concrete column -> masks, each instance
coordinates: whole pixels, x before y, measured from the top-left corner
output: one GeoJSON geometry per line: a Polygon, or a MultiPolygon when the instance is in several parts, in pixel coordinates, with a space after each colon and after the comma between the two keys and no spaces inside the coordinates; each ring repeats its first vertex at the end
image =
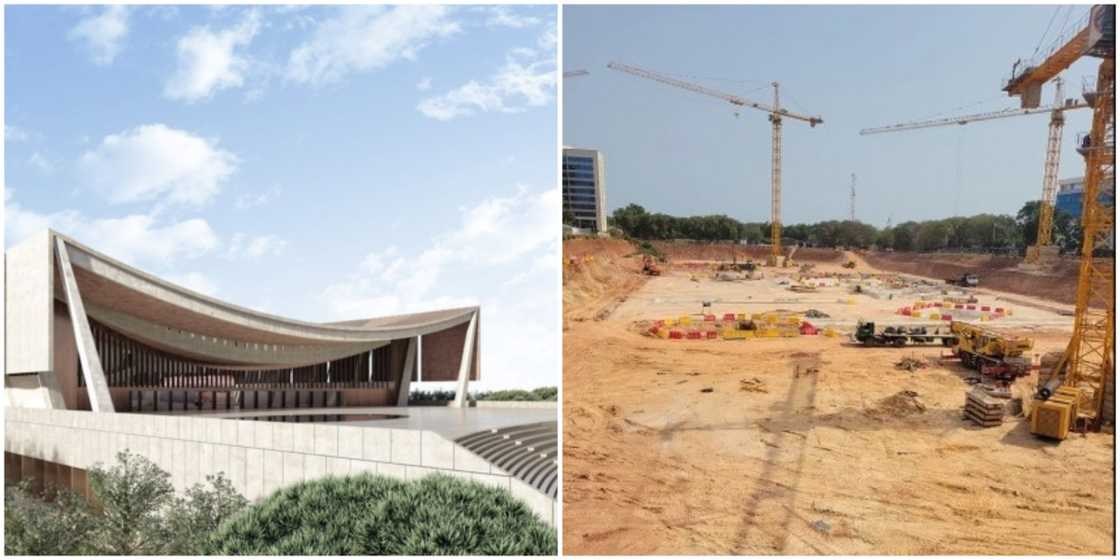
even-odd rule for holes
{"type": "Polygon", "coordinates": [[[63,238],[56,236],[58,256],[63,287],[66,294],[68,308],[82,370],[92,411],[111,413],[115,411],[90,327],[71,264],[67,247],[63,238]]]}
{"type": "Polygon", "coordinates": [[[415,368],[417,349],[419,337],[411,337],[409,341],[404,364],[398,385],[398,393],[397,406],[407,406],[409,399],[410,384],[413,371],[415,368]]]}
{"type": "Polygon", "coordinates": [[[479,314],[476,310],[472,315],[465,337],[458,378],[455,399],[451,404],[451,406],[460,408],[468,406],[468,398],[469,380],[473,362],[473,353],[475,346],[475,336],[479,314]]]}

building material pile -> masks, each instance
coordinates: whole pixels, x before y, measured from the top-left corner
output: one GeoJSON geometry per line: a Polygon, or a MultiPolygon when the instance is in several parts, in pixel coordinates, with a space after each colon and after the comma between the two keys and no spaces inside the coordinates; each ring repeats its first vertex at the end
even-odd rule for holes
{"type": "Polygon", "coordinates": [[[965,418],[982,427],[992,427],[1002,425],[1004,417],[1007,413],[1010,399],[994,396],[982,387],[978,386],[966,393],[966,399],[964,413],[965,418]]]}

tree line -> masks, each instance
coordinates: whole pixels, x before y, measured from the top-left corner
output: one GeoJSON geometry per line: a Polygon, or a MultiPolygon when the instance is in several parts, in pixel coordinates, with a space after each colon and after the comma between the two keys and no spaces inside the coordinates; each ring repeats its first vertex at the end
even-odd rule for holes
{"type": "MultiPolygon", "coordinates": [[[[950,251],[1020,254],[1036,240],[1039,217],[1039,201],[1029,201],[1015,215],[987,214],[922,221],[909,221],[881,229],[859,221],[831,220],[808,224],[782,225],[782,244],[796,244],[811,247],[877,249],[926,252],[950,251]]],[[[766,222],[742,222],[725,215],[714,215],[679,217],[661,213],[649,213],[641,205],[632,204],[615,210],[609,218],[610,225],[630,237],[645,240],[685,239],[706,242],[733,241],[753,244],[770,242],[770,224],[766,222]]],[[[1081,242],[1081,232],[1078,220],[1066,212],[1055,210],[1052,233],[1053,243],[1065,253],[1077,253],[1081,242]]]]}

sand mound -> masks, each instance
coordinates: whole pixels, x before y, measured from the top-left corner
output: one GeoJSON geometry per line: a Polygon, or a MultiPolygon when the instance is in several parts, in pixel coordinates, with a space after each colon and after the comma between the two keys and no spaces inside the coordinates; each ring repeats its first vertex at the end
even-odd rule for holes
{"type": "Polygon", "coordinates": [[[876,407],[868,410],[867,415],[874,417],[883,419],[890,418],[898,418],[911,416],[923,413],[928,409],[921,401],[917,392],[909,390],[903,390],[879,401],[876,407]]]}

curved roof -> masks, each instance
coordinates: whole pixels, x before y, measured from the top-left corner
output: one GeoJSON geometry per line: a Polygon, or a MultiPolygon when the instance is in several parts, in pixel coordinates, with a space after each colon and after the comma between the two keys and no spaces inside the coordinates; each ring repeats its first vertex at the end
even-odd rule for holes
{"type": "MultiPolygon", "coordinates": [[[[66,243],[80,293],[89,316],[129,335],[159,347],[199,356],[208,356],[235,363],[286,363],[354,353],[363,348],[373,348],[394,340],[439,332],[468,322],[479,307],[468,307],[329,323],[315,323],[288,318],[253,310],[207,296],[167,281],[116,260],[60,234],[51,232],[66,243]]],[[[54,290],[60,297],[64,290],[54,290]]]]}

